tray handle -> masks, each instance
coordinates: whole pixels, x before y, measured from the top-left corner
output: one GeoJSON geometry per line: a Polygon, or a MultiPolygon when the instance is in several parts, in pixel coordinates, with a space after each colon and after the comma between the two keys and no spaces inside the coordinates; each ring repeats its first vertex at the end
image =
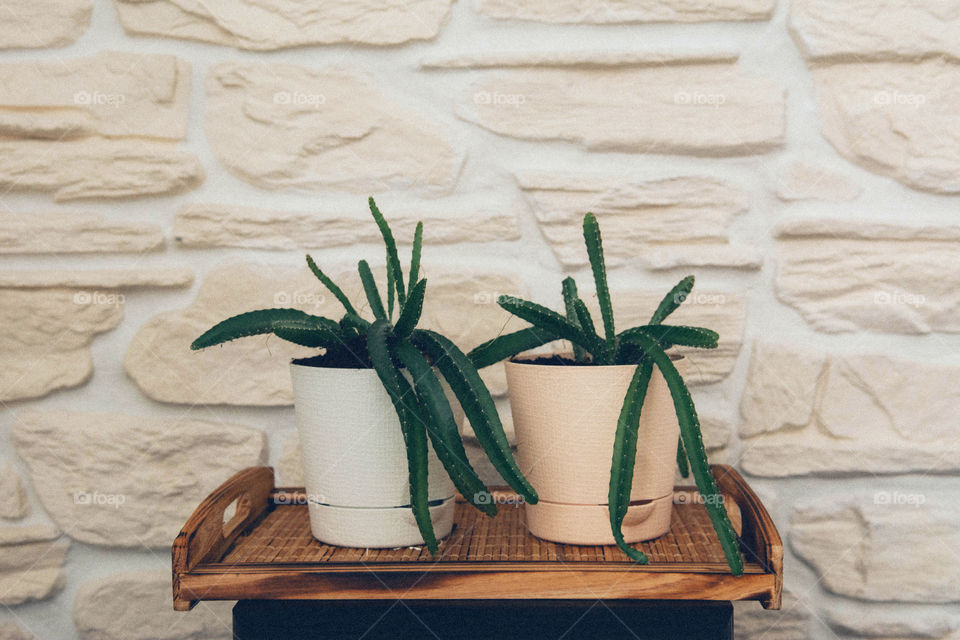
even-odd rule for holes
{"type": "Polygon", "coordinates": [[[759,498],[735,469],[727,465],[712,465],[711,469],[721,492],[734,498],[739,506],[742,516],[742,532],[740,533],[743,551],[747,561],[756,561],[775,576],[775,586],[771,593],[760,601],[764,609],[781,609],[783,578],[783,548],[781,538],[772,519],[759,498]]]}
{"type": "Polygon", "coordinates": [[[181,597],[180,576],[190,571],[202,562],[219,560],[240,534],[268,508],[271,491],[274,487],[274,473],[271,467],[253,467],[238,472],[207,497],[194,511],[175,540],[172,547],[173,591],[174,609],[180,611],[190,610],[197,602],[181,597]],[[235,511],[225,521],[225,515],[230,505],[235,505],[235,511]]]}

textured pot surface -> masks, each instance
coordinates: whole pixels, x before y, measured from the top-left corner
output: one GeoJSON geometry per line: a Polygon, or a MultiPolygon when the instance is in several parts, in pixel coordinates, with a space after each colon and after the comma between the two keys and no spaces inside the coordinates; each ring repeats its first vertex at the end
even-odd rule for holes
{"type": "MultiPolygon", "coordinates": [[[[520,359],[505,364],[521,469],[540,494],[541,504],[526,507],[527,524],[535,535],[557,541],[584,544],[609,544],[613,542],[607,509],[610,472],[617,421],[635,366],[564,366],[529,364],[520,359]],[[558,527],[567,533],[553,531],[558,527]]],[[[658,501],[659,510],[640,503],[631,507],[627,518],[638,526],[624,528],[627,540],[637,541],[661,535],[669,529],[669,510],[661,500],[672,493],[679,426],[665,379],[656,369],[649,385],[641,416],[631,502],[658,501]]],[[[685,369],[685,360],[674,361],[682,375],[685,369]]]]}
{"type": "MultiPolygon", "coordinates": [[[[367,548],[390,548],[422,545],[424,541],[417,525],[412,511],[408,506],[388,508],[356,508],[328,506],[312,502],[308,504],[312,534],[319,540],[330,545],[367,548]]],[[[449,535],[453,527],[456,498],[449,498],[429,508],[437,540],[449,535]]]]}
{"type": "MultiPolygon", "coordinates": [[[[304,477],[314,534],[324,542],[349,546],[397,546],[423,543],[410,510],[408,463],[402,432],[394,407],[375,371],[368,369],[335,369],[292,364],[291,368],[304,477]]],[[[431,447],[429,451],[429,496],[431,501],[446,501],[450,504],[432,509],[438,537],[446,534],[441,531],[444,520],[451,520],[455,489],[431,447]]],[[[456,418],[460,418],[459,404],[453,403],[456,418]]]]}
{"type": "MultiPolygon", "coordinates": [[[[533,535],[547,540],[568,544],[591,545],[615,545],[607,505],[577,505],[541,501],[536,505],[524,505],[524,518],[527,527],[533,535]]],[[[662,498],[631,505],[621,526],[625,541],[633,543],[658,537],[669,532],[673,505],[673,493],[662,498]]]]}

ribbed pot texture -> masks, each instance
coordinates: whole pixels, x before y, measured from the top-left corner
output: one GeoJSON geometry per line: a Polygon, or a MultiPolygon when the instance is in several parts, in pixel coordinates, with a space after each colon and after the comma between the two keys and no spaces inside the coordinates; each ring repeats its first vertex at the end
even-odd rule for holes
{"type": "MultiPolygon", "coordinates": [[[[410,508],[408,463],[401,428],[393,404],[373,369],[336,369],[291,364],[291,370],[304,476],[313,535],[322,542],[339,546],[377,548],[419,545],[424,542],[410,508]]],[[[453,525],[455,488],[430,446],[429,451],[429,481],[432,518],[437,539],[449,534],[453,525]]],[[[453,401],[452,406],[460,424],[459,405],[453,401]]]]}
{"type": "MultiPolygon", "coordinates": [[[[540,538],[570,544],[614,544],[608,509],[609,481],[617,422],[626,392],[636,367],[632,365],[593,366],[567,366],[531,364],[535,356],[522,356],[506,363],[510,399],[517,440],[520,468],[539,493],[540,501],[535,505],[524,505],[525,521],[530,531],[540,538]]],[[[663,376],[655,369],[642,410],[630,505],[623,527],[626,542],[637,542],[658,537],[669,531],[672,508],[672,494],[679,427],[669,390],[663,376]]],[[[682,375],[686,371],[686,361],[681,358],[674,361],[682,375]]]]}

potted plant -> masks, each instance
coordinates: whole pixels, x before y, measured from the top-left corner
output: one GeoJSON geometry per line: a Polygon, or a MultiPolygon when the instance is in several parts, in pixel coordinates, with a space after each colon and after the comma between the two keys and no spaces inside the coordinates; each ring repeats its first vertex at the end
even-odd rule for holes
{"type": "Polygon", "coordinates": [[[291,370],[312,532],[323,543],[360,547],[392,547],[425,544],[433,554],[438,551],[437,539],[450,533],[453,521],[454,487],[475,507],[491,517],[498,511],[488,491],[467,459],[455,413],[462,408],[490,461],[508,484],[532,504],[538,495],[522,475],[513,458],[491,396],[470,359],[450,340],[434,331],[418,329],[427,283],[420,275],[423,223],[416,226],[408,277],[405,282],[393,233],[371,197],[368,204],[386,246],[386,304],[366,260],[359,261],[358,271],[373,320],[364,319],[343,292],[307,255],[308,267],[346,310],[339,321],[293,309],[267,309],[240,314],[217,324],[194,341],[190,348],[201,349],[242,337],[271,334],[298,345],[321,349],[319,356],[292,361],[291,370]]]}
{"type": "Polygon", "coordinates": [[[737,538],[707,461],[697,413],[680,371],[686,366],[682,357],[666,352],[675,345],[715,349],[719,335],[709,329],[662,324],[693,289],[694,277],[685,278],[665,296],[648,323],[616,333],[598,222],[592,213],[583,219],[583,232],[602,317],[602,335],[598,330],[571,277],[562,282],[565,315],[517,297],[499,296],[498,305],[533,326],[489,340],[469,353],[478,369],[505,360],[521,470],[539,489],[541,502],[524,506],[527,526],[538,537],[575,544],[616,544],[636,562],[647,563],[647,556],[629,544],[663,535],[669,530],[675,459],[685,477],[691,469],[732,572],[742,574],[743,564],[737,538]],[[570,341],[574,351],[538,357],[518,355],[556,340],[570,341]]]}

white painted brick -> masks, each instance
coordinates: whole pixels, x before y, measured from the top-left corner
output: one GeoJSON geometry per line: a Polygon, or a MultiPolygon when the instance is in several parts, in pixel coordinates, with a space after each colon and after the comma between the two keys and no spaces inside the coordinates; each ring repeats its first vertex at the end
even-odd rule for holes
{"type": "Polygon", "coordinates": [[[737,50],[701,49],[688,50],[666,49],[618,50],[614,49],[592,50],[508,51],[467,51],[451,54],[435,54],[424,56],[420,62],[421,69],[496,69],[516,67],[582,67],[595,68],[628,66],[637,67],[651,67],[669,65],[691,65],[715,63],[735,64],[739,56],[737,50]]]}
{"type": "Polygon", "coordinates": [[[746,269],[759,269],[763,263],[762,253],[756,247],[720,244],[715,245],[709,244],[704,245],[690,244],[692,245],[662,246],[648,246],[638,250],[640,260],[647,269],[655,271],[679,268],[704,268],[708,267],[746,269]]]}
{"type": "Polygon", "coordinates": [[[860,62],[879,59],[914,59],[926,54],[942,54],[955,58],[960,54],[960,44],[955,37],[960,24],[960,16],[953,2],[932,2],[921,0],[791,0],[790,5],[790,28],[801,49],[807,57],[815,59],[843,59],[860,62]]]}
{"type": "Polygon", "coordinates": [[[27,516],[30,511],[30,503],[20,478],[11,464],[7,463],[0,470],[0,518],[10,520],[18,520],[27,516]]]}
{"type": "Polygon", "coordinates": [[[0,213],[0,253],[19,254],[131,252],[138,253],[163,249],[164,239],[160,226],[150,224],[116,221],[100,215],[75,212],[48,211],[36,213],[0,213]]]}
{"type": "Polygon", "coordinates": [[[753,475],[773,477],[841,473],[882,474],[916,472],[957,472],[960,449],[956,440],[952,407],[960,402],[960,394],[954,382],[960,373],[960,366],[871,354],[827,355],[759,342],[755,347],[741,407],[741,436],[745,438],[741,461],[743,468],[753,475]]]}
{"type": "Polygon", "coordinates": [[[457,105],[457,115],[486,129],[508,137],[534,141],[562,141],[576,143],[590,150],[655,154],[738,155],[762,153],[783,144],[785,126],[783,89],[773,80],[744,75],[734,64],[708,64],[700,65],[585,69],[581,67],[524,69],[483,73],[457,105]]]}
{"type": "Polygon", "coordinates": [[[862,192],[862,188],[848,176],[824,165],[822,161],[794,161],[784,168],[777,178],[776,187],[777,196],[782,200],[787,202],[807,200],[834,201],[848,201],[856,199],[862,192]]]}
{"type": "Polygon", "coordinates": [[[116,198],[172,194],[192,189],[203,181],[205,173],[196,157],[171,143],[139,140],[90,138],[58,141],[0,139],[0,188],[11,191],[32,191],[53,192],[55,200],[62,201],[93,198],[116,198]]]}
{"type": "MultiPolygon", "coordinates": [[[[747,194],[734,185],[707,176],[682,176],[651,180],[640,180],[627,176],[595,175],[579,173],[525,173],[517,175],[517,181],[526,194],[540,228],[561,264],[568,267],[579,267],[588,264],[582,236],[582,218],[589,210],[597,215],[603,231],[605,256],[610,266],[628,263],[646,254],[647,245],[661,249],[667,255],[650,257],[650,266],[657,267],[672,262],[703,262],[706,256],[697,257],[697,248],[715,251],[727,243],[727,233],[734,216],[747,210],[747,194]]],[[[716,261],[728,262],[735,257],[715,255],[716,261]]]]}
{"type": "Polygon", "coordinates": [[[169,571],[138,571],[111,575],[85,582],[76,595],[72,615],[81,640],[154,640],[158,639],[211,640],[228,640],[232,638],[232,603],[205,601],[190,612],[175,612],[171,604],[171,579],[169,571]]]}
{"type": "Polygon", "coordinates": [[[960,91],[960,66],[940,59],[931,59],[915,63],[897,62],[836,64],[816,67],[812,71],[816,86],[822,133],[841,155],[873,172],[891,177],[915,189],[948,194],[960,193],[960,159],[955,152],[960,142],[960,133],[956,116],[960,91]]]}
{"type": "Polygon", "coordinates": [[[0,334],[0,352],[4,365],[0,370],[0,400],[5,401],[41,397],[52,391],[82,385],[92,375],[93,365],[89,347],[94,335],[115,328],[122,318],[122,301],[118,298],[77,298],[78,291],[68,289],[22,290],[0,289],[0,323],[5,329],[0,334]]]}
{"type": "Polygon", "coordinates": [[[960,262],[960,227],[902,226],[878,223],[857,223],[846,220],[817,219],[782,223],[778,230],[778,267],[776,286],[778,298],[798,310],[815,329],[831,333],[861,331],[925,334],[935,331],[960,333],[960,283],[943,266],[960,262]]]}
{"type": "Polygon", "coordinates": [[[89,26],[92,9],[92,0],[4,0],[4,16],[0,23],[0,49],[58,47],[69,45],[85,32],[89,26]]]}
{"type": "Polygon", "coordinates": [[[321,71],[285,64],[224,64],[213,67],[207,77],[206,131],[208,140],[221,163],[241,178],[263,188],[340,189],[366,194],[405,187],[438,195],[451,191],[460,171],[462,158],[435,122],[394,102],[374,85],[369,77],[349,70],[329,68],[321,71]]]}
{"type": "Polygon", "coordinates": [[[740,436],[749,437],[780,430],[803,427],[810,423],[820,380],[826,365],[826,356],[821,353],[777,346],[759,341],[753,347],[747,385],[743,393],[741,404],[742,423],[740,429],[740,436]]]}
{"type": "Polygon", "coordinates": [[[31,525],[27,526],[0,526],[0,606],[6,607],[46,598],[63,588],[66,580],[64,565],[69,544],[54,527],[47,525],[31,525]]]}
{"type": "Polygon", "coordinates": [[[814,568],[826,588],[834,593],[850,597],[878,601],[921,602],[942,603],[960,601],[960,558],[949,551],[960,546],[958,527],[960,512],[943,497],[901,490],[897,483],[877,483],[877,492],[830,496],[801,502],[794,508],[789,542],[794,551],[814,568]]]}
{"type": "Polygon", "coordinates": [[[304,45],[349,43],[383,45],[398,44],[414,40],[432,39],[438,34],[450,8],[451,0],[408,0],[402,3],[387,3],[374,0],[326,0],[322,2],[305,3],[294,0],[273,0],[269,2],[211,2],[195,3],[184,0],[115,0],[122,24],[129,34],[154,35],[203,41],[257,51],[273,50],[304,45]]]}
{"type": "Polygon", "coordinates": [[[651,22],[680,22],[685,23],[721,20],[728,21],[748,21],[768,19],[772,14],[775,4],[774,0],[710,0],[706,2],[689,0],[476,0],[477,9],[481,14],[500,19],[519,19],[555,23],[588,23],[601,24],[651,22]]]}
{"type": "Polygon", "coordinates": [[[735,637],[739,640],[809,640],[812,636],[808,630],[811,616],[809,603],[804,601],[785,590],[783,594],[783,601],[781,610],[764,610],[758,603],[747,601],[734,603],[734,625],[735,637]]]}
{"type": "MultiPolygon", "coordinates": [[[[370,222],[370,212],[358,210],[350,214],[331,211],[284,211],[260,209],[235,205],[204,203],[191,203],[179,208],[174,225],[174,235],[181,245],[192,248],[237,247],[272,249],[319,248],[381,242],[379,232],[370,222]]],[[[399,244],[411,243],[418,220],[423,222],[427,241],[431,244],[467,242],[489,242],[517,240],[521,236],[516,215],[485,211],[461,210],[426,213],[418,210],[396,210],[390,207],[390,225],[399,244]]]]}
{"type": "MultiPolygon", "coordinates": [[[[178,288],[191,286],[194,277],[193,270],[188,267],[153,267],[148,269],[48,270],[11,270],[0,273],[0,289],[78,288],[106,290],[153,287],[162,288],[167,287],[178,288]]],[[[75,301],[80,304],[89,304],[95,291],[78,291],[75,295],[75,301]]]]}
{"type": "Polygon", "coordinates": [[[220,422],[179,419],[168,420],[141,416],[87,412],[25,410],[18,413],[12,437],[18,454],[28,465],[34,487],[47,512],[69,536],[85,543],[136,548],[168,548],[187,518],[203,498],[240,469],[262,463],[265,452],[264,434],[249,427],[220,422]]]}
{"type": "Polygon", "coordinates": [[[280,456],[276,465],[276,485],[283,487],[303,487],[305,483],[302,466],[298,432],[294,431],[285,436],[282,442],[280,456]]]}
{"type": "Polygon", "coordinates": [[[0,618],[0,640],[39,640],[35,635],[22,627],[17,620],[12,617],[8,619],[0,618]]]}
{"type": "Polygon", "coordinates": [[[891,607],[887,602],[879,605],[861,605],[855,608],[846,608],[828,612],[827,619],[834,633],[861,638],[886,638],[892,640],[898,638],[921,638],[935,640],[952,640],[960,630],[960,616],[956,612],[924,610],[920,613],[903,607],[891,607]]]}
{"type": "Polygon", "coordinates": [[[69,130],[75,134],[173,139],[185,138],[191,85],[191,71],[189,63],[170,55],[148,55],[111,51],[87,57],[0,64],[0,132],[9,134],[11,129],[23,137],[34,137],[30,122],[41,110],[41,133],[50,127],[69,130]],[[61,114],[67,119],[61,127],[52,127],[61,114]]]}

